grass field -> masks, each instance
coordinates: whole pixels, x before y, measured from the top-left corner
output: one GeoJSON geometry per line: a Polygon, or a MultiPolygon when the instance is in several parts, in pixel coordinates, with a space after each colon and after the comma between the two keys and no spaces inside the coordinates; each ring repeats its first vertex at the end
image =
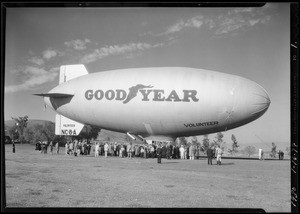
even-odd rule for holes
{"type": "Polygon", "coordinates": [[[290,161],[285,161],[224,159],[221,166],[217,165],[207,165],[207,159],[193,160],[170,160],[162,159],[162,164],[157,164],[157,159],[147,159],[135,158],[131,159],[114,157],[105,158],[101,156],[96,159],[93,155],[76,157],[63,154],[65,148],[61,148],[60,155],[43,154],[34,150],[36,146],[16,144],[16,153],[12,153],[12,145],[6,145],[5,150],[6,207],[10,208],[61,207],[121,208],[125,207],[136,208],[188,208],[261,208],[268,212],[291,212],[290,193],[290,161]]]}

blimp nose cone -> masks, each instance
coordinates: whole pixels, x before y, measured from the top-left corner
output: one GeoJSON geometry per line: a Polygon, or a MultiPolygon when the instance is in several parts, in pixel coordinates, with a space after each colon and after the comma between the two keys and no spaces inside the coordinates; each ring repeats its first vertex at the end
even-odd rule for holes
{"type": "Polygon", "coordinates": [[[252,98],[253,112],[251,113],[252,115],[259,114],[263,114],[269,107],[271,102],[269,97],[265,89],[263,88],[259,85],[258,85],[254,88],[252,98]]]}

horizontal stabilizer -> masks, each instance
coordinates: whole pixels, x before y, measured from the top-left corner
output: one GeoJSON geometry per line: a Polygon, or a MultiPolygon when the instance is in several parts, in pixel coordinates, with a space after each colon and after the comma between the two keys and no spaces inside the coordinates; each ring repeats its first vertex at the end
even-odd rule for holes
{"type": "Polygon", "coordinates": [[[40,94],[33,94],[33,95],[45,97],[56,98],[63,98],[75,96],[73,94],[59,93],[42,93],[40,94]]]}

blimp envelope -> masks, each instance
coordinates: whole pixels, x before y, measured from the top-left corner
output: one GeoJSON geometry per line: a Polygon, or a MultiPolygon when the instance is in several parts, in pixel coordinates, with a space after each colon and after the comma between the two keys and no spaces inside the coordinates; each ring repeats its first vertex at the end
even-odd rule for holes
{"type": "Polygon", "coordinates": [[[74,136],[78,135],[81,131],[84,125],[84,124],[79,123],[70,119],[59,114],[56,114],[56,119],[55,134],[58,135],[67,135],[74,136]]]}

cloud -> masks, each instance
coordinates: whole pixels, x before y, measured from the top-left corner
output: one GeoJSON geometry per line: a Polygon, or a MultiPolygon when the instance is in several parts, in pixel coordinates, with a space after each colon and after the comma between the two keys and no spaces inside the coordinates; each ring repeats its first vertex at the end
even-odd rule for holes
{"type": "Polygon", "coordinates": [[[43,52],[42,54],[44,59],[48,60],[58,55],[58,52],[55,50],[50,48],[44,51],[43,52]]]}
{"type": "Polygon", "coordinates": [[[39,57],[35,57],[37,56],[30,58],[28,61],[34,64],[39,65],[43,65],[45,63],[43,59],[39,57]]]}
{"type": "Polygon", "coordinates": [[[133,53],[138,51],[142,51],[148,49],[164,46],[163,45],[162,43],[158,43],[153,45],[146,43],[128,43],[130,44],[115,45],[103,47],[99,49],[95,49],[93,52],[82,57],[81,62],[81,63],[85,64],[90,63],[95,61],[109,56],[129,54],[131,56],[133,56],[133,53]]]}
{"type": "Polygon", "coordinates": [[[87,46],[85,46],[89,43],[90,43],[92,42],[88,39],[82,40],[78,39],[76,40],[68,41],[64,43],[67,47],[72,48],[76,50],[83,50],[87,48],[87,46]]]}
{"type": "Polygon", "coordinates": [[[247,30],[251,29],[254,26],[260,24],[268,24],[271,19],[271,15],[269,15],[269,11],[275,9],[268,4],[263,7],[259,8],[250,7],[244,8],[235,8],[223,13],[216,16],[208,15],[199,15],[192,17],[188,19],[181,19],[175,23],[171,25],[166,27],[164,31],[156,34],[152,32],[148,32],[147,35],[158,36],[169,36],[184,31],[188,29],[200,29],[204,27],[216,35],[237,35],[240,29],[247,30]]]}
{"type": "Polygon", "coordinates": [[[199,15],[185,21],[181,19],[181,20],[174,24],[169,27],[167,27],[166,31],[158,35],[167,35],[182,31],[183,30],[186,28],[195,28],[199,29],[203,24],[203,16],[199,15]]]}
{"type": "Polygon", "coordinates": [[[27,90],[39,85],[41,85],[45,83],[53,81],[57,76],[58,75],[59,67],[53,68],[48,71],[43,68],[40,68],[32,66],[26,66],[21,70],[18,71],[23,74],[23,83],[18,85],[14,85],[6,86],[5,89],[5,93],[10,93],[19,91],[23,90],[27,90]]]}
{"type": "MultiPolygon", "coordinates": [[[[82,63],[86,64],[107,57],[112,56],[121,55],[128,59],[136,57],[142,54],[142,51],[147,50],[153,48],[161,47],[165,44],[159,43],[154,44],[142,43],[143,42],[136,43],[132,42],[127,44],[115,45],[107,46],[93,50],[88,54],[84,54],[81,52],[76,51],[68,52],[64,52],[51,48],[42,51],[41,56],[35,56],[33,52],[25,65],[17,65],[16,68],[9,70],[9,74],[16,76],[20,82],[20,84],[10,85],[5,86],[5,93],[11,93],[20,91],[33,89],[33,88],[55,80],[59,73],[59,67],[48,69],[46,69],[50,67],[50,60],[57,56],[64,56],[58,58],[57,65],[69,64],[70,60],[74,63],[74,59],[76,59],[76,63],[82,63]]],[[[64,44],[78,50],[80,50],[85,47],[85,44],[92,42],[87,39],[83,40],[73,40],[68,43],[64,44]]]]}

